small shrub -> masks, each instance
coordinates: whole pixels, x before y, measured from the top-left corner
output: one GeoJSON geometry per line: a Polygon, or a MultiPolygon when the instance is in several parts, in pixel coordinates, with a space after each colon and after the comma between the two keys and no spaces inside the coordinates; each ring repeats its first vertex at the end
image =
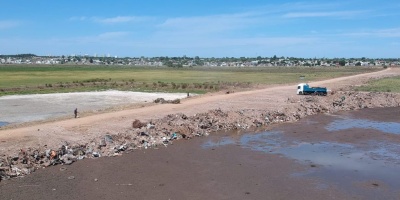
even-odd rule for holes
{"type": "Polygon", "coordinates": [[[188,85],[187,83],[182,83],[181,86],[182,89],[186,89],[188,85]]]}

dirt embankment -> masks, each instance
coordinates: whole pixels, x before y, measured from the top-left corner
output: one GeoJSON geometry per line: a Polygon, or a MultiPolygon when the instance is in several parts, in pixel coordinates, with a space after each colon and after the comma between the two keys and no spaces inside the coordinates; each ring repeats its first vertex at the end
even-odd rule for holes
{"type": "Polygon", "coordinates": [[[189,99],[179,104],[165,104],[137,109],[103,114],[75,120],[74,119],[11,130],[0,131],[1,150],[0,161],[0,174],[1,180],[29,174],[38,168],[59,164],[70,164],[80,159],[104,156],[113,156],[140,148],[156,148],[160,146],[172,144],[173,140],[184,138],[188,139],[224,130],[247,130],[253,127],[264,127],[270,124],[295,121],[306,116],[321,113],[332,113],[340,111],[380,107],[395,107],[400,106],[400,94],[392,93],[371,93],[348,91],[347,89],[355,85],[361,84],[370,79],[396,75],[400,75],[400,69],[396,68],[378,72],[317,82],[311,84],[330,86],[333,91],[327,96],[295,96],[295,86],[279,86],[261,90],[227,94],[211,95],[204,97],[189,99]]]}

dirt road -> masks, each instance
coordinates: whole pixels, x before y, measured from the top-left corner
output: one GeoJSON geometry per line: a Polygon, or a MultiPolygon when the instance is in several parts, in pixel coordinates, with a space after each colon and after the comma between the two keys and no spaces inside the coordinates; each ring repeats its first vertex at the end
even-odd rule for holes
{"type": "Polygon", "coordinates": [[[55,199],[59,200],[82,199],[223,199],[237,200],[248,199],[302,199],[306,200],[321,199],[352,200],[399,199],[400,195],[399,154],[399,143],[400,107],[394,108],[365,109],[358,111],[315,115],[303,119],[297,122],[270,126],[270,131],[239,133],[235,131],[215,134],[195,139],[174,141],[174,145],[162,146],[150,149],[139,149],[117,156],[107,158],[85,159],[71,165],[59,165],[37,170],[32,174],[23,178],[17,178],[0,182],[0,199],[55,199]]]}
{"type": "MultiPolygon", "coordinates": [[[[180,104],[164,104],[100,114],[76,119],[71,119],[34,125],[33,126],[4,130],[0,130],[0,152],[17,152],[22,148],[35,147],[47,145],[48,148],[57,147],[65,141],[72,143],[85,143],[96,137],[106,134],[116,134],[131,129],[133,120],[138,119],[144,121],[159,119],[169,114],[182,113],[189,116],[215,109],[220,109],[226,111],[232,111],[256,109],[268,110],[285,109],[295,106],[287,100],[289,99],[297,101],[300,97],[296,96],[296,85],[282,85],[256,90],[226,94],[222,92],[200,96],[183,100],[180,104]]],[[[361,84],[372,78],[400,75],[400,68],[391,68],[376,72],[309,83],[312,85],[325,86],[334,91],[348,87],[361,84]]]]}

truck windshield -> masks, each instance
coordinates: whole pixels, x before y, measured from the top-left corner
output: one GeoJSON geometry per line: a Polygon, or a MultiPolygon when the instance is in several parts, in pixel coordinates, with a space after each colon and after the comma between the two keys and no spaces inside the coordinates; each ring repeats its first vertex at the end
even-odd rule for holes
{"type": "Polygon", "coordinates": [[[302,87],[300,86],[299,85],[297,89],[300,89],[302,87]]]}

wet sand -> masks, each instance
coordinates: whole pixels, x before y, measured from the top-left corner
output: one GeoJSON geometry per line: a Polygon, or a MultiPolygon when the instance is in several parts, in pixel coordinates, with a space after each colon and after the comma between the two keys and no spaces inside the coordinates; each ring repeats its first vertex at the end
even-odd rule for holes
{"type": "Polygon", "coordinates": [[[82,160],[69,166],[61,165],[39,170],[27,177],[0,182],[0,199],[400,199],[400,178],[397,174],[400,168],[400,150],[399,146],[400,136],[396,129],[400,121],[400,108],[383,108],[379,109],[366,109],[355,112],[346,112],[329,115],[325,114],[308,117],[294,123],[270,126],[267,131],[252,133],[233,132],[213,134],[207,137],[176,141],[172,146],[138,150],[117,157],[82,160]],[[361,120],[344,129],[339,122],[344,119],[347,125],[353,120],[361,120]]]}

